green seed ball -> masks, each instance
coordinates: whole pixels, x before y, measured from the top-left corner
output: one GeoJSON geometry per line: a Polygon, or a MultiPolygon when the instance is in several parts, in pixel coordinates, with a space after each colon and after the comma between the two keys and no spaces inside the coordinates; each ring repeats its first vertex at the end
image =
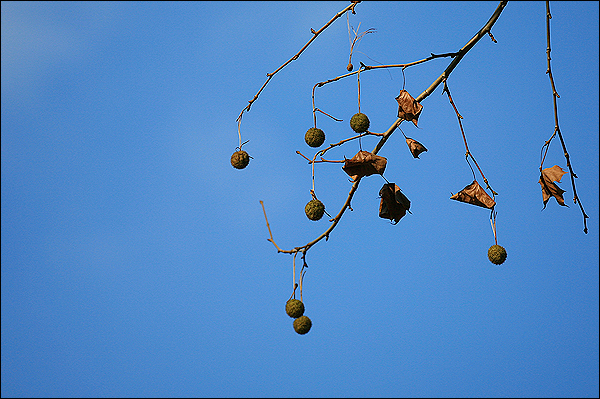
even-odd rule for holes
{"type": "Polygon", "coordinates": [[[302,316],[300,317],[295,319],[293,323],[294,330],[299,334],[303,335],[304,334],[308,333],[312,326],[312,323],[310,319],[306,316],[302,316]]]}
{"type": "Polygon", "coordinates": [[[367,131],[370,125],[370,122],[368,118],[365,114],[361,113],[355,113],[357,114],[353,115],[350,121],[350,125],[353,130],[357,133],[363,133],[367,131]]]}
{"type": "Polygon", "coordinates": [[[493,245],[489,248],[488,253],[488,257],[489,259],[493,264],[500,265],[505,261],[507,257],[507,253],[504,247],[503,247],[499,245],[493,245]]]}
{"type": "Polygon", "coordinates": [[[316,221],[320,220],[323,216],[325,209],[324,204],[320,201],[316,199],[313,199],[306,204],[305,209],[306,216],[311,220],[316,221]]]}
{"type": "Polygon", "coordinates": [[[292,318],[296,318],[300,317],[304,314],[305,308],[305,307],[302,301],[295,299],[291,299],[287,301],[286,306],[286,313],[292,318]]]}
{"type": "Polygon", "coordinates": [[[305,142],[310,146],[315,148],[320,146],[324,143],[325,139],[325,133],[321,129],[314,127],[308,129],[305,135],[305,142]]]}
{"type": "Polygon", "coordinates": [[[243,169],[248,165],[250,158],[247,152],[242,150],[233,153],[231,157],[231,163],[234,168],[239,169],[243,169]]]}

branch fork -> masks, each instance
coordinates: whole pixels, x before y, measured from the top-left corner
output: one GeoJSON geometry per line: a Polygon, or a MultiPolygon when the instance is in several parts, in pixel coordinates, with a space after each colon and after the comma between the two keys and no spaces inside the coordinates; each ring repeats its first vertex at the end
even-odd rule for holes
{"type": "MultiPolygon", "coordinates": [[[[361,67],[357,71],[351,72],[323,82],[319,82],[314,85],[312,90],[313,104],[313,112],[316,126],[316,108],[314,104],[314,96],[315,88],[364,71],[383,68],[401,67],[402,69],[441,57],[451,57],[452,61],[438,78],[414,100],[420,102],[430,95],[443,81],[444,83],[461,60],[480,39],[487,34],[495,42],[490,30],[497,20],[508,1],[501,1],[487,23],[457,52],[436,55],[432,53],[430,57],[412,63],[374,66],[367,66],[361,63],[361,67]]],[[[344,204],[338,214],[330,220],[331,224],[321,235],[304,245],[290,250],[283,250],[275,242],[269,225],[263,201],[261,203],[270,236],[268,240],[274,244],[278,252],[294,254],[301,252],[305,254],[311,247],[324,238],[328,239],[329,235],[339,222],[347,208],[351,209],[350,204],[362,178],[358,177],[353,183],[344,204]]],[[[371,153],[375,155],[379,152],[388,139],[404,120],[403,118],[397,118],[386,132],[379,134],[381,138],[371,153]]],[[[313,189],[314,191],[314,166],[317,154],[323,155],[328,150],[349,140],[361,137],[360,135],[332,145],[316,153],[312,161],[298,151],[296,152],[313,164],[313,189]]],[[[351,6],[347,7],[339,13],[327,24],[316,33],[321,32],[343,13],[350,10],[354,13],[354,6],[358,3],[354,1],[351,6]]],[[[316,35],[300,51],[297,56],[309,45],[316,35]]],[[[272,74],[274,74],[290,62],[290,60],[272,74]]],[[[461,117],[457,110],[460,123],[461,117]]],[[[257,96],[263,90],[264,84],[257,96]]],[[[487,180],[483,178],[487,185],[487,180]]],[[[492,191],[488,183],[488,188],[492,191]]]]}

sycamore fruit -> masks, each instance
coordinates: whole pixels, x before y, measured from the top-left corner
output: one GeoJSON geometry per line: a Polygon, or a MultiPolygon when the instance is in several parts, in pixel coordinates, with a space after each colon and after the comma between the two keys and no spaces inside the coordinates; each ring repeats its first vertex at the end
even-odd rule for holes
{"type": "Polygon", "coordinates": [[[491,262],[496,265],[501,265],[505,261],[507,257],[507,253],[504,247],[503,247],[499,245],[493,245],[489,248],[488,253],[488,257],[491,262]]]}
{"type": "Polygon", "coordinates": [[[310,220],[317,221],[321,219],[325,211],[324,205],[321,201],[317,199],[313,199],[307,203],[305,207],[305,211],[306,215],[310,220]]]}
{"type": "Polygon", "coordinates": [[[286,312],[290,317],[295,319],[301,317],[305,311],[305,307],[302,301],[295,299],[291,299],[287,301],[286,306],[286,312]]]}
{"type": "Polygon", "coordinates": [[[314,127],[308,129],[305,135],[305,142],[311,147],[319,147],[324,143],[325,139],[325,133],[321,129],[314,127]]]}
{"type": "Polygon", "coordinates": [[[250,157],[246,151],[240,150],[235,152],[234,152],[231,157],[231,164],[234,168],[239,169],[243,169],[248,165],[250,158],[250,157]]]}
{"type": "Polygon", "coordinates": [[[353,130],[357,133],[363,133],[367,131],[370,125],[370,122],[368,118],[365,114],[361,113],[357,113],[351,117],[350,121],[350,125],[353,130]]]}
{"type": "Polygon", "coordinates": [[[312,324],[311,319],[306,316],[302,316],[300,317],[295,319],[293,323],[294,330],[299,334],[303,335],[304,334],[308,333],[311,328],[312,324]]]}

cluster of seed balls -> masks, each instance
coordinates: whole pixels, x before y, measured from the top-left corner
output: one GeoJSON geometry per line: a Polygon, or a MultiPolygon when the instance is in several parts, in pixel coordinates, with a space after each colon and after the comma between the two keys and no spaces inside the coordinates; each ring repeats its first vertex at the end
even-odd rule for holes
{"type": "MultiPolygon", "coordinates": [[[[313,199],[306,204],[305,209],[306,216],[313,221],[317,221],[321,219],[325,211],[325,208],[323,203],[317,199],[313,199]]],[[[325,134],[322,129],[312,127],[307,130],[305,137],[305,142],[311,147],[316,148],[321,146],[325,140],[325,134]]],[[[362,113],[355,113],[350,120],[350,127],[357,133],[363,133],[367,131],[370,125],[370,121],[366,115],[362,113]]]]}
{"type": "MultiPolygon", "coordinates": [[[[322,129],[314,127],[307,130],[305,136],[305,140],[308,145],[315,148],[319,147],[325,142],[325,135],[322,129]]],[[[370,121],[366,115],[362,113],[357,113],[350,119],[350,125],[353,130],[358,133],[362,133],[366,132],[370,125],[370,121]]],[[[237,169],[244,169],[249,164],[250,156],[246,151],[240,149],[231,155],[231,165],[237,169]]],[[[317,220],[321,218],[320,218],[310,220],[317,220]]]]}
{"type": "Polygon", "coordinates": [[[290,317],[295,319],[293,323],[294,330],[299,334],[303,335],[309,332],[312,326],[312,323],[309,317],[303,315],[305,310],[305,307],[302,301],[295,299],[289,299],[286,304],[286,312],[290,317]]]}
{"type": "MultiPolygon", "coordinates": [[[[290,299],[286,304],[286,313],[291,317],[295,319],[293,324],[295,331],[299,334],[305,334],[310,330],[312,323],[308,317],[303,315],[305,310],[304,305],[301,301],[294,299],[290,299]]],[[[318,221],[323,217],[325,210],[324,204],[319,200],[315,198],[308,202],[305,207],[306,216],[313,221],[318,221]]],[[[305,142],[311,147],[316,148],[321,146],[325,141],[325,134],[322,129],[312,127],[307,130],[305,137],[305,142]]],[[[362,113],[356,113],[350,120],[350,127],[357,133],[363,133],[367,131],[370,125],[370,121],[366,115],[362,113]]]]}

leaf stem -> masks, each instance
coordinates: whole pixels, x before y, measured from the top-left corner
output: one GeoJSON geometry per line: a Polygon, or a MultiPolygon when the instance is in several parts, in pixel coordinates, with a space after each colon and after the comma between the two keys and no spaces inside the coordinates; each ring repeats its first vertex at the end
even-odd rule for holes
{"type": "Polygon", "coordinates": [[[483,173],[479,165],[473,155],[469,150],[466,138],[461,119],[465,119],[460,115],[451,95],[446,81],[444,81],[444,87],[443,91],[447,94],[448,98],[456,113],[462,135],[463,139],[465,145],[466,153],[465,157],[468,158],[470,156],[480,173],[487,187],[492,193],[494,196],[498,194],[491,188],[487,179],[483,173]]]}

